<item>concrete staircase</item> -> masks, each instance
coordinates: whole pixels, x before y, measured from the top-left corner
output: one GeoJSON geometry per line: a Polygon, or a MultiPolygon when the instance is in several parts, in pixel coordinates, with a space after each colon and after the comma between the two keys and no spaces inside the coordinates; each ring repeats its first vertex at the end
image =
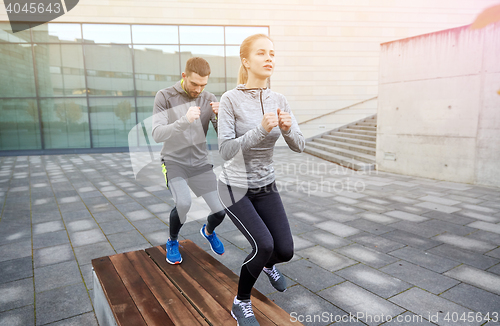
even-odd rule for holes
{"type": "Polygon", "coordinates": [[[306,142],[305,152],[318,157],[358,171],[376,170],[375,158],[376,150],[376,129],[377,124],[376,115],[368,118],[339,128],[321,136],[306,142]]]}

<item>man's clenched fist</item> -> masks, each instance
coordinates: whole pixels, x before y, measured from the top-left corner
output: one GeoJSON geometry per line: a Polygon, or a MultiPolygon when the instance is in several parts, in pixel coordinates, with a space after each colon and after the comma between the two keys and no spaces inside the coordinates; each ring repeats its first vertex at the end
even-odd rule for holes
{"type": "Polygon", "coordinates": [[[186,116],[189,122],[191,123],[200,118],[200,116],[201,112],[200,107],[193,106],[189,108],[187,114],[186,112],[186,116]]]}
{"type": "Polygon", "coordinates": [[[215,114],[217,115],[218,114],[219,106],[220,103],[218,102],[211,102],[210,104],[212,107],[212,109],[214,113],[215,114]]]}

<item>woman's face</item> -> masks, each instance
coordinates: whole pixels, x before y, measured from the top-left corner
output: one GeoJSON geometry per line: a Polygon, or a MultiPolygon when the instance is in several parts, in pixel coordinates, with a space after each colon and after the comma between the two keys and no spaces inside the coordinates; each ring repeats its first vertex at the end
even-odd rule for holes
{"type": "Polygon", "coordinates": [[[275,63],[274,60],[274,48],[273,44],[269,39],[265,38],[259,38],[253,42],[252,48],[249,57],[242,60],[247,69],[248,73],[253,75],[258,78],[267,78],[271,76],[273,72],[275,63]]]}

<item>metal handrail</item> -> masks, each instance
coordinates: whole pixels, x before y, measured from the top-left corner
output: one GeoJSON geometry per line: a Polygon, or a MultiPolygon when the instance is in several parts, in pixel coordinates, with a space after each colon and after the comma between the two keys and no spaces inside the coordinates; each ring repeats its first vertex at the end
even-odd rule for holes
{"type": "Polygon", "coordinates": [[[357,105],[362,104],[364,103],[378,98],[378,96],[371,98],[351,105],[340,109],[335,110],[310,119],[302,122],[298,123],[300,125],[323,117],[340,111],[350,108],[357,105]]]}

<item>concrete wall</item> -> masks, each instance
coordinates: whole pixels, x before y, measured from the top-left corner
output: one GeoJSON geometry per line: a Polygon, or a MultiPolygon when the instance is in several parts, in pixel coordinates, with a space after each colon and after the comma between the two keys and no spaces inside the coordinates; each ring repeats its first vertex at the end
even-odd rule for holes
{"type": "MultiPolygon", "coordinates": [[[[55,21],[62,22],[87,22],[165,24],[228,25],[261,25],[270,26],[270,33],[274,40],[277,53],[277,67],[272,79],[273,89],[286,95],[299,121],[303,121],[377,96],[380,43],[471,23],[480,11],[498,2],[498,0],[313,0],[258,0],[254,1],[232,0],[170,0],[166,1],[122,0],[86,0],[81,2],[72,10],[55,21]]],[[[0,21],[7,21],[6,11],[0,9],[0,21]]]]}
{"type": "Polygon", "coordinates": [[[470,30],[467,26],[382,44],[380,71],[377,141],[377,165],[379,170],[448,181],[500,186],[500,93],[500,38],[500,23],[480,30],[470,30]]]}

